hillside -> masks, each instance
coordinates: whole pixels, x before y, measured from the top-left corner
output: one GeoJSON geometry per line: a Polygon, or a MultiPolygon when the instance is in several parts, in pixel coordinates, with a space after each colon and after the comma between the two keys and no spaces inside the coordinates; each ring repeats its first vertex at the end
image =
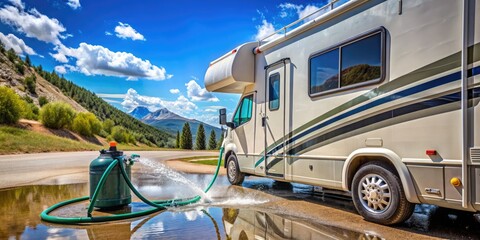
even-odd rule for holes
{"type": "Polygon", "coordinates": [[[79,104],[73,100],[63,94],[59,88],[54,86],[37,74],[34,68],[27,66],[24,67],[24,74],[20,74],[17,69],[16,65],[7,57],[7,54],[0,52],[0,86],[8,86],[15,90],[16,93],[23,98],[26,96],[30,97],[35,105],[39,106],[39,97],[45,97],[49,102],[58,101],[64,102],[69,104],[77,111],[82,112],[86,112],[87,110],[79,104]],[[32,93],[27,90],[25,86],[25,76],[31,76],[34,75],[36,79],[36,89],[35,93],[32,93]]]}
{"type": "Polygon", "coordinates": [[[220,137],[221,129],[210,125],[200,121],[193,119],[189,119],[181,116],[170,111],[166,108],[160,109],[154,112],[150,112],[147,108],[139,106],[133,110],[128,114],[135,116],[143,122],[154,127],[172,134],[176,134],[177,131],[181,132],[184,124],[187,122],[189,122],[192,133],[192,137],[195,139],[198,128],[200,124],[204,125],[206,135],[208,136],[212,130],[214,130],[218,140],[220,137]]]}
{"type": "Polygon", "coordinates": [[[143,123],[140,121],[117,109],[98,97],[92,92],[69,81],[62,76],[57,75],[55,72],[48,72],[44,70],[41,65],[35,67],[31,65],[28,56],[24,61],[11,50],[5,51],[2,46],[0,53],[0,86],[7,86],[11,88],[20,96],[38,107],[41,105],[39,100],[42,96],[50,102],[56,101],[66,103],[70,105],[78,112],[90,112],[97,116],[102,122],[110,118],[113,121],[115,126],[122,126],[136,138],[139,142],[150,145],[155,145],[159,147],[173,147],[174,139],[173,135],[143,123]]]}

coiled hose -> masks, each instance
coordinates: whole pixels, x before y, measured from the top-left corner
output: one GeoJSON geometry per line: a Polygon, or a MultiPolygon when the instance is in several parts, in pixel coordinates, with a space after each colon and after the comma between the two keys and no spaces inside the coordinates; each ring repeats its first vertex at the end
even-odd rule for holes
{"type": "MultiPolygon", "coordinates": [[[[146,198],[137,191],[131,182],[126,172],[125,168],[120,159],[115,159],[118,161],[113,161],[104,172],[95,190],[88,208],[86,217],[68,217],[52,216],[48,214],[61,207],[83,201],[89,200],[89,196],[80,197],[68,200],[55,204],[43,211],[40,215],[41,219],[48,222],[62,224],[83,224],[101,222],[114,221],[139,217],[154,213],[165,209],[170,206],[182,206],[198,202],[201,198],[199,195],[191,198],[181,199],[175,199],[159,201],[151,201],[146,198]],[[149,209],[141,211],[129,213],[117,214],[106,216],[92,216],[91,213],[94,208],[94,203],[108,176],[111,171],[116,165],[119,165],[121,170],[122,175],[132,192],[140,199],[147,204],[153,207],[149,209]]],[[[215,173],[211,181],[204,191],[206,193],[210,190],[217,178],[219,171],[222,157],[224,149],[221,146],[215,173]]]]}

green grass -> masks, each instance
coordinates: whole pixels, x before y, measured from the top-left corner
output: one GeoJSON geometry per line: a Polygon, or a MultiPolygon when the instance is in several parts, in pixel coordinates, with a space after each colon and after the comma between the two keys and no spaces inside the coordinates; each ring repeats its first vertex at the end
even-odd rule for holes
{"type": "MultiPolygon", "coordinates": [[[[189,161],[192,163],[199,164],[210,165],[217,166],[218,160],[219,159],[214,159],[216,160],[203,160],[193,161],[189,161]]],[[[223,159],[222,158],[221,165],[222,167],[224,163],[223,159]]]]}
{"type": "Polygon", "coordinates": [[[102,147],[94,144],[75,141],[70,139],[60,137],[31,131],[9,126],[0,126],[0,154],[30,153],[47,152],[74,151],[98,150],[102,147]]]}
{"type": "MultiPolygon", "coordinates": [[[[193,157],[182,158],[176,159],[172,159],[174,160],[183,161],[196,164],[211,165],[216,166],[218,161],[218,156],[195,156],[193,157]]],[[[221,165],[222,167],[224,162],[222,158],[221,165]]]]}
{"type": "MultiPolygon", "coordinates": [[[[31,131],[16,127],[6,126],[0,126],[0,154],[15,154],[28,153],[51,152],[82,151],[96,151],[102,149],[108,149],[108,145],[103,146],[90,143],[77,141],[53,135],[31,131]]],[[[137,145],[118,144],[117,149],[124,151],[171,151],[180,150],[182,149],[150,147],[145,145],[135,146],[137,145]]],[[[184,159],[178,159],[188,161],[198,159],[203,159],[216,158],[216,156],[208,157],[195,157],[184,159]]],[[[201,164],[216,165],[216,159],[214,164],[204,163],[201,164]]]]}

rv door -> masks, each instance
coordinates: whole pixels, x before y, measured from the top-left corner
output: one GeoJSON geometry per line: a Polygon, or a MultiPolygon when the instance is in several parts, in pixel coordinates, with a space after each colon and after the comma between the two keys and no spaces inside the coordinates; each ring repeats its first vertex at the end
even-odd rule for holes
{"type": "Polygon", "coordinates": [[[289,106],[285,106],[286,101],[285,101],[287,82],[287,59],[284,59],[280,62],[274,63],[266,68],[265,90],[265,115],[263,124],[265,133],[265,172],[267,176],[284,179],[285,175],[286,159],[284,153],[285,148],[283,146],[286,127],[288,123],[287,112],[289,106]]]}

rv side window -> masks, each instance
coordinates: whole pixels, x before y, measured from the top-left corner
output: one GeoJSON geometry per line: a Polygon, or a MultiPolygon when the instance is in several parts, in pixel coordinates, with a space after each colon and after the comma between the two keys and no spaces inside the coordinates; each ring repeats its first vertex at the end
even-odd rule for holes
{"type": "Polygon", "coordinates": [[[383,32],[380,31],[363,38],[345,43],[310,58],[309,62],[310,72],[310,86],[309,91],[310,95],[320,94],[340,89],[362,85],[368,83],[380,81],[382,77],[382,49],[383,51],[382,36],[383,32]]]}
{"type": "Polygon", "coordinates": [[[280,74],[277,73],[272,75],[269,78],[269,109],[271,110],[275,110],[279,109],[279,105],[280,85],[280,74]]]}
{"type": "Polygon", "coordinates": [[[338,81],[339,65],[338,67],[339,59],[339,49],[335,49],[330,51],[313,58],[310,61],[310,93],[316,93],[338,88],[338,81]]]}
{"type": "Polygon", "coordinates": [[[244,97],[237,108],[236,112],[235,112],[233,121],[236,127],[241,125],[247,122],[251,119],[252,115],[253,98],[253,94],[248,96],[244,97]]]}

